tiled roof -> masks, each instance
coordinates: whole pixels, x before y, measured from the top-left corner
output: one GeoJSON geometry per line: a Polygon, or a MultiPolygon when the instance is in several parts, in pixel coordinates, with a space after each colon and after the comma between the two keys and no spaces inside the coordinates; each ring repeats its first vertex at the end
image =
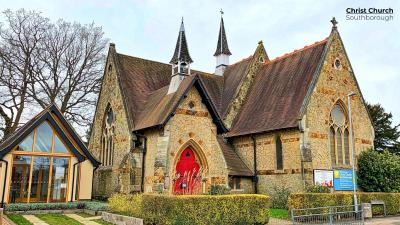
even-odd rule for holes
{"type": "Polygon", "coordinates": [[[232,145],[224,141],[223,137],[219,135],[217,138],[218,142],[220,146],[226,162],[228,171],[229,171],[229,175],[238,176],[253,176],[254,174],[245,164],[242,160],[237,154],[233,148],[232,145]]]}
{"type": "Polygon", "coordinates": [[[255,76],[253,84],[248,93],[247,98],[238,115],[231,129],[227,136],[236,136],[269,131],[281,129],[297,127],[298,125],[300,110],[303,102],[311,83],[314,74],[317,68],[323,54],[327,40],[323,40],[312,45],[283,56],[265,63],[255,76]]]}

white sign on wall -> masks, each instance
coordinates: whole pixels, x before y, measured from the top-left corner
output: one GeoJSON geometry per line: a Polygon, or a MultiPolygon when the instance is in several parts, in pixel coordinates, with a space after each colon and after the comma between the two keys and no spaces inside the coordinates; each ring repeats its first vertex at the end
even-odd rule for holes
{"type": "Polygon", "coordinates": [[[329,187],[333,187],[333,174],[334,174],[332,170],[314,170],[314,183],[315,185],[319,185],[329,187]]]}

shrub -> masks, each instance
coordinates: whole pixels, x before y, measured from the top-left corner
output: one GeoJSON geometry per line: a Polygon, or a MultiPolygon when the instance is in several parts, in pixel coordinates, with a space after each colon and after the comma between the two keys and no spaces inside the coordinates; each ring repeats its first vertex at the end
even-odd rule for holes
{"type": "Polygon", "coordinates": [[[141,216],[146,224],[168,225],[171,224],[195,224],[199,225],[218,224],[265,224],[268,220],[268,205],[269,203],[267,195],[220,195],[216,196],[206,195],[193,195],[171,196],[151,194],[142,195],[141,197],[134,195],[129,195],[115,194],[109,200],[109,206],[112,212],[127,215],[134,215],[137,208],[141,208],[141,216]],[[134,204],[138,207],[133,207],[134,204]]]}
{"type": "Polygon", "coordinates": [[[230,189],[224,185],[211,185],[210,187],[209,194],[212,195],[222,195],[229,194],[230,189]]]}
{"type": "Polygon", "coordinates": [[[81,201],[83,202],[71,202],[49,203],[11,203],[6,205],[5,209],[7,212],[22,211],[43,210],[56,210],[77,209],[90,209],[96,211],[103,211],[107,210],[107,204],[105,203],[97,202],[81,201]]]}
{"type": "Polygon", "coordinates": [[[331,192],[330,188],[325,186],[319,185],[314,185],[310,186],[307,186],[306,188],[306,192],[309,193],[329,193],[331,192]]]}
{"type": "Polygon", "coordinates": [[[358,160],[358,184],[360,188],[367,192],[400,192],[400,156],[391,153],[387,151],[381,153],[371,149],[361,153],[358,160]]]}
{"type": "Polygon", "coordinates": [[[113,194],[109,199],[109,203],[108,203],[110,211],[116,213],[134,217],[141,218],[142,216],[142,195],[138,194],[113,194]]]}
{"type": "MultiPolygon", "coordinates": [[[[288,204],[290,209],[312,208],[328,206],[338,206],[353,205],[353,193],[292,193],[289,198],[288,204]]],[[[385,202],[388,215],[395,215],[400,214],[400,193],[372,193],[362,192],[357,194],[359,203],[369,203],[373,200],[381,200],[385,202]]],[[[382,209],[378,209],[380,210],[379,215],[382,209]]],[[[373,208],[374,210],[379,208],[373,208]]]]}
{"type": "Polygon", "coordinates": [[[288,199],[291,192],[289,188],[282,186],[276,186],[273,188],[274,190],[271,198],[272,208],[288,209],[288,199]]]}

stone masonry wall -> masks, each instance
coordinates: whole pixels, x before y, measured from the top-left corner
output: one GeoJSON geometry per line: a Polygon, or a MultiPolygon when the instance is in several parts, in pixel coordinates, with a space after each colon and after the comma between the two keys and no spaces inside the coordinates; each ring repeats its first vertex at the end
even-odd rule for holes
{"type": "Polygon", "coordinates": [[[196,88],[192,88],[185,99],[181,102],[176,111],[176,114],[172,117],[163,130],[152,130],[145,133],[148,139],[148,151],[146,156],[145,185],[145,192],[162,192],[171,193],[177,160],[180,154],[187,146],[191,146],[197,155],[196,156],[202,168],[206,169],[203,186],[203,191],[207,191],[208,187],[212,184],[222,184],[226,185],[228,181],[228,173],[222,152],[217,141],[217,129],[206,106],[202,102],[201,96],[196,88]]]}
{"type": "MultiPolygon", "coordinates": [[[[262,134],[255,136],[256,140],[257,162],[257,172],[259,181],[258,184],[258,192],[271,194],[275,186],[284,186],[289,188],[294,191],[299,191],[303,189],[303,184],[301,172],[302,172],[300,150],[300,132],[296,130],[287,130],[285,131],[281,131],[262,134]],[[276,139],[278,136],[281,138],[283,155],[283,170],[277,170],[276,165],[276,139]]],[[[245,136],[241,137],[237,137],[233,139],[233,144],[239,155],[243,159],[247,166],[253,170],[254,166],[253,155],[253,142],[250,136],[245,136]]]]}
{"type": "Polygon", "coordinates": [[[102,129],[106,108],[109,103],[112,108],[115,119],[115,127],[113,165],[111,166],[101,166],[96,171],[94,179],[94,195],[100,195],[107,196],[116,191],[120,191],[119,183],[119,173],[120,165],[126,154],[128,154],[131,148],[131,138],[128,124],[128,120],[123,102],[123,97],[120,88],[115,68],[115,64],[110,56],[113,54],[111,49],[106,65],[106,72],[103,79],[102,88],[98,101],[91,136],[89,143],[89,148],[93,155],[100,161],[102,129]]]}
{"type": "MultiPolygon", "coordinates": [[[[347,115],[347,94],[351,92],[356,93],[356,96],[352,97],[351,102],[351,109],[352,113],[354,137],[356,154],[373,146],[374,133],[368,114],[361,96],[361,92],[357,86],[356,81],[347,58],[341,41],[337,32],[334,31],[332,38],[332,43],[327,53],[326,59],[322,66],[322,70],[312,94],[306,111],[305,120],[305,142],[309,144],[312,154],[312,165],[314,169],[332,169],[329,140],[329,124],[330,112],[337,101],[341,101],[345,107],[345,112],[347,115]],[[336,59],[340,59],[341,67],[338,69],[333,66],[336,59]]],[[[351,154],[351,146],[350,148],[350,156],[351,154]]]]}

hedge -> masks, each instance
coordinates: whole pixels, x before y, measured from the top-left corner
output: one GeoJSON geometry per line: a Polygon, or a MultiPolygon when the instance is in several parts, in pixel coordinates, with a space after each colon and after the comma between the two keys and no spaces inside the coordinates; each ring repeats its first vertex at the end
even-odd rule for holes
{"type": "Polygon", "coordinates": [[[131,216],[140,215],[146,224],[158,224],[162,225],[177,224],[194,224],[198,225],[219,224],[263,224],[267,223],[269,219],[268,214],[269,197],[265,195],[248,195],[244,194],[238,195],[199,195],[177,196],[156,195],[146,194],[141,196],[135,195],[128,195],[116,194],[109,199],[109,207],[112,212],[131,216]]]}
{"type": "Polygon", "coordinates": [[[9,212],[20,211],[45,210],[56,210],[77,209],[87,209],[97,211],[103,211],[107,210],[107,203],[101,202],[95,202],[83,201],[81,202],[71,202],[49,203],[11,203],[6,205],[5,210],[5,211],[9,212]]]}
{"type": "MultiPolygon", "coordinates": [[[[353,205],[353,193],[292,193],[289,197],[288,204],[290,209],[312,208],[328,206],[334,206],[353,205]]],[[[376,193],[361,192],[357,194],[359,204],[360,203],[369,203],[373,200],[380,200],[384,201],[386,206],[387,214],[392,215],[396,215],[400,214],[400,193],[376,193]]],[[[382,214],[382,207],[374,207],[373,209],[374,213],[382,214]]]]}

